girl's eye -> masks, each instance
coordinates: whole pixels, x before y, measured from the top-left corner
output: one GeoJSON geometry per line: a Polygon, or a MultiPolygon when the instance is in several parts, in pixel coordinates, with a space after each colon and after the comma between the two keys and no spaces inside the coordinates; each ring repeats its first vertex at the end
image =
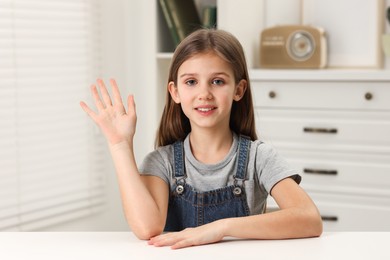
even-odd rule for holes
{"type": "Polygon", "coordinates": [[[196,80],[194,80],[190,79],[192,80],[188,80],[184,83],[187,85],[192,86],[196,84],[196,80]]]}
{"type": "Polygon", "coordinates": [[[225,83],[224,80],[220,79],[214,79],[212,82],[213,85],[223,85],[225,83]]]}

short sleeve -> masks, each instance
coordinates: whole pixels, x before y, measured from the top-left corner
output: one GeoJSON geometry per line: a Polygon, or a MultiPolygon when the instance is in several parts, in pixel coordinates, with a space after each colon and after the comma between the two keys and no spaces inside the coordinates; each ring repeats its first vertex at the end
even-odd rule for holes
{"type": "Polygon", "coordinates": [[[267,192],[270,193],[275,184],[282,180],[286,178],[292,178],[298,185],[301,181],[301,177],[296,170],[292,168],[286,160],[278,153],[274,147],[268,144],[264,143],[257,143],[256,166],[260,184],[264,186],[267,192]]]}
{"type": "Polygon", "coordinates": [[[167,162],[167,158],[164,159],[164,152],[163,154],[161,150],[154,150],[154,151],[148,154],[144,159],[139,168],[139,171],[141,175],[150,176],[155,176],[160,178],[166,182],[168,185],[169,183],[169,175],[171,171],[168,163],[167,162]]]}

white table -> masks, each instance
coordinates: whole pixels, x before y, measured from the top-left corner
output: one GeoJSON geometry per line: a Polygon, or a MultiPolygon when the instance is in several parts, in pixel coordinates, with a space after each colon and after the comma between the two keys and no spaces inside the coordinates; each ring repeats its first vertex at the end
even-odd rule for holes
{"type": "Polygon", "coordinates": [[[280,240],[246,240],[226,239],[219,243],[176,250],[172,250],[168,247],[159,248],[148,245],[146,241],[139,240],[130,232],[4,232],[0,234],[0,259],[4,260],[23,259],[48,259],[52,260],[65,259],[69,260],[80,259],[91,259],[96,260],[100,259],[117,260],[124,259],[128,260],[135,259],[166,259],[173,260],[177,259],[186,260],[195,259],[199,260],[214,259],[232,259],[236,260],[265,259],[316,259],[390,259],[390,232],[331,232],[325,233],[319,238],[280,240]]]}

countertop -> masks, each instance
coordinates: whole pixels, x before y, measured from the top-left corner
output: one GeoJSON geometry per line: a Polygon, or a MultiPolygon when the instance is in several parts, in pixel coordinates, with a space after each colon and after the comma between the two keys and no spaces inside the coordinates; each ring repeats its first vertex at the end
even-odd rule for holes
{"type": "Polygon", "coordinates": [[[302,260],[311,259],[390,259],[390,232],[325,232],[318,238],[275,240],[243,240],[228,238],[219,243],[176,250],[172,250],[168,247],[159,248],[148,245],[146,241],[139,240],[130,232],[0,232],[0,259],[8,260],[19,259],[90,259],[97,260],[102,259],[125,260],[136,259],[167,259],[171,260],[178,259],[193,260],[220,259],[226,260],[231,259],[298,259],[302,260]]]}

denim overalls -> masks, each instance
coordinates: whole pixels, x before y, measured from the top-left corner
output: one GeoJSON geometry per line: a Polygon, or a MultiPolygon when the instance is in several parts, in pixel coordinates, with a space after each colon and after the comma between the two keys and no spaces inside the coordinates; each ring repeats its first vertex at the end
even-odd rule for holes
{"type": "Polygon", "coordinates": [[[179,141],[173,144],[174,148],[174,172],[175,184],[171,190],[168,208],[168,212],[165,231],[179,231],[189,227],[195,227],[212,222],[219,219],[234,217],[249,216],[249,208],[247,203],[244,185],[246,174],[248,156],[250,148],[250,138],[241,135],[239,139],[238,156],[236,163],[236,172],[233,185],[218,189],[204,192],[198,192],[192,187],[186,183],[186,177],[184,161],[184,155],[183,142],[179,141]]]}

